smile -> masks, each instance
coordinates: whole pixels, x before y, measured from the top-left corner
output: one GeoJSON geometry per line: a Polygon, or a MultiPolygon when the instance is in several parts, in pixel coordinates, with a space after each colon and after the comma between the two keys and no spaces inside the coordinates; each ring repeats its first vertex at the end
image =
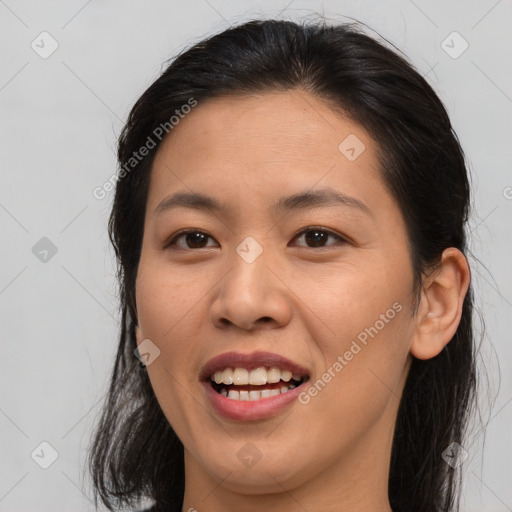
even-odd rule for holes
{"type": "Polygon", "coordinates": [[[205,364],[200,372],[199,378],[206,392],[206,397],[215,411],[222,416],[231,420],[242,421],[249,421],[265,419],[276,415],[288,405],[295,401],[303,388],[301,387],[310,379],[310,371],[299,364],[281,355],[259,351],[251,353],[229,352],[215,357],[205,364]]]}
{"type": "Polygon", "coordinates": [[[282,370],[275,366],[270,368],[260,367],[250,370],[243,368],[228,368],[217,371],[211,375],[210,380],[213,389],[219,394],[232,400],[243,401],[254,401],[272,397],[286,393],[300,385],[308,378],[287,370],[282,370]]]}

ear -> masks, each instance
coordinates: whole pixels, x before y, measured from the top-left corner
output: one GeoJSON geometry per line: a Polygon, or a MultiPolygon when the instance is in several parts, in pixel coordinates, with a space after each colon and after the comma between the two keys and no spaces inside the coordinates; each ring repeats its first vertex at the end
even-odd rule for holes
{"type": "Polygon", "coordinates": [[[461,318],[463,302],[470,284],[470,271],[468,263],[462,252],[452,247],[444,250],[442,254],[440,264],[432,274],[424,278],[422,288],[420,302],[416,318],[416,325],[410,349],[411,354],[416,358],[424,360],[432,358],[439,354],[452,338],[457,330],[461,318]]]}

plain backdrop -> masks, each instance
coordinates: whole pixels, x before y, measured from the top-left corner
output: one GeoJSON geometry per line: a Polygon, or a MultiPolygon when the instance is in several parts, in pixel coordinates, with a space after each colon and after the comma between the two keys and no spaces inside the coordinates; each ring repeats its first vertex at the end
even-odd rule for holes
{"type": "Polygon", "coordinates": [[[511,1],[464,1],[254,1],[188,0],[184,2],[160,1],[74,0],[70,1],[0,0],[0,120],[1,189],[0,194],[1,249],[0,273],[1,341],[0,374],[0,512],[83,512],[92,510],[90,481],[84,467],[86,448],[106,390],[116,346],[119,323],[115,267],[105,228],[113,194],[99,201],[91,193],[116,171],[115,142],[131,105],[159,74],[165,61],[204,37],[252,18],[317,19],[324,15],[331,23],[360,19],[400,48],[432,85],[445,103],[468,159],[474,190],[474,213],[471,220],[471,259],[476,300],[487,325],[480,358],[486,368],[489,384],[481,395],[482,423],[475,422],[473,440],[466,447],[463,512],[503,512],[512,510],[512,342],[512,295],[511,291],[512,215],[512,132],[511,1]]]}

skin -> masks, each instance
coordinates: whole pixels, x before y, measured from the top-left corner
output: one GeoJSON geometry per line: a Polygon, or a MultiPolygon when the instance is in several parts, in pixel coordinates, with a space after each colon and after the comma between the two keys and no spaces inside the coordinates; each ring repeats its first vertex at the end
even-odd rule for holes
{"type": "Polygon", "coordinates": [[[444,250],[440,267],[423,281],[418,312],[413,315],[413,276],[403,216],[380,176],[378,146],[363,128],[335,111],[322,100],[300,90],[215,99],[200,104],[177,125],[158,151],[152,171],[136,290],[138,316],[137,343],[149,337],[161,353],[146,369],[163,412],[185,446],[186,489],[183,510],[234,511],[391,511],[387,491],[392,438],[400,398],[412,357],[427,359],[438,354],[455,333],[469,282],[469,271],[465,257],[455,248],[444,250]],[[296,400],[274,417],[254,422],[231,421],[216,414],[197,376],[207,360],[224,352],[265,350],[282,355],[308,368],[313,383],[347,351],[360,332],[371,326],[397,302],[402,308],[306,405],[296,400]],[[353,206],[335,205],[274,214],[269,206],[281,196],[328,187],[364,202],[371,214],[353,206]],[[204,193],[230,205],[226,212],[200,211],[182,207],[155,215],[154,210],[164,198],[177,191],[204,193]],[[253,263],[247,263],[235,250],[248,235],[254,238],[264,251],[253,263]],[[365,144],[365,150],[352,162],[337,147],[351,133],[365,144]],[[175,250],[165,244],[182,229],[199,229],[209,235],[198,247],[183,236],[176,241],[175,250]],[[261,452],[261,459],[251,467],[245,467],[236,454],[249,441],[261,452]],[[302,230],[314,226],[335,233],[316,247],[302,230]]]}

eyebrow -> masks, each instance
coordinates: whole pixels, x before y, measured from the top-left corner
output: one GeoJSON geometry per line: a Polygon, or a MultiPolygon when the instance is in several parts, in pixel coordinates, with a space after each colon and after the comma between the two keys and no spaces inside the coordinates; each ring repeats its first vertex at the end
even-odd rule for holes
{"type": "MultiPolygon", "coordinates": [[[[366,214],[372,216],[372,212],[366,204],[360,200],[342,193],[331,188],[323,188],[325,189],[310,190],[282,197],[270,206],[271,211],[277,213],[302,210],[325,206],[337,206],[354,207],[366,214]]],[[[199,193],[178,192],[162,200],[154,210],[154,216],[178,207],[182,207],[201,210],[226,211],[230,209],[228,205],[219,201],[212,197],[199,193]]]]}

